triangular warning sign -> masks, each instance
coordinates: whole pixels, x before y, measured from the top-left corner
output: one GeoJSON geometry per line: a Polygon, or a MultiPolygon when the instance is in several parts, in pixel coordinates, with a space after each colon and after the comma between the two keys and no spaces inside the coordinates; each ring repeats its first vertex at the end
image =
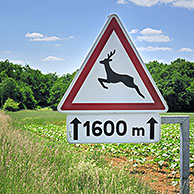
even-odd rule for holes
{"type": "Polygon", "coordinates": [[[154,81],[151,76],[142,60],[127,33],[117,15],[110,15],[106,23],[89,53],[80,69],[58,106],[58,110],[65,113],[78,112],[166,112],[168,108],[154,81]]]}

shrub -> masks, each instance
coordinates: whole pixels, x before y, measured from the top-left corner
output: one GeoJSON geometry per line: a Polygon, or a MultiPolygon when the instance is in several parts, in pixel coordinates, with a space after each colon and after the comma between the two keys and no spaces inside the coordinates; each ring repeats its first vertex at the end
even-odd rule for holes
{"type": "Polygon", "coordinates": [[[19,105],[20,103],[15,102],[13,99],[9,98],[8,98],[4,104],[3,106],[3,110],[6,111],[18,111],[19,109],[19,105]]]}

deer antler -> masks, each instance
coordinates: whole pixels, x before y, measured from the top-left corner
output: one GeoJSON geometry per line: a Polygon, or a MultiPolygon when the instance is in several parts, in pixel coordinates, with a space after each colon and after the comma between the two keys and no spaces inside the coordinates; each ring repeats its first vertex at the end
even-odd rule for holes
{"type": "Polygon", "coordinates": [[[109,59],[115,54],[116,50],[115,49],[112,53],[112,50],[109,55],[108,53],[108,59],[109,59]]]}

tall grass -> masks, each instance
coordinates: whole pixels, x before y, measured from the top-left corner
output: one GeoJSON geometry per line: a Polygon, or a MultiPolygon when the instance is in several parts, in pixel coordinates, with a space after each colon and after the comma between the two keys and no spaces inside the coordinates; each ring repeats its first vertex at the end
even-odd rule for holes
{"type": "MultiPolygon", "coordinates": [[[[90,193],[101,193],[105,194],[118,193],[154,193],[151,189],[132,177],[130,177],[124,165],[122,168],[115,167],[111,167],[103,158],[100,153],[93,152],[91,153],[72,145],[65,143],[55,143],[41,137],[34,135],[30,132],[19,129],[19,126],[31,119],[21,120],[25,117],[17,116],[14,120],[17,130],[10,124],[10,120],[8,116],[1,112],[0,113],[0,194],[11,193],[66,193],[71,194],[76,193],[81,193],[85,194],[90,193]]],[[[40,117],[36,122],[40,122],[40,117]]]]}

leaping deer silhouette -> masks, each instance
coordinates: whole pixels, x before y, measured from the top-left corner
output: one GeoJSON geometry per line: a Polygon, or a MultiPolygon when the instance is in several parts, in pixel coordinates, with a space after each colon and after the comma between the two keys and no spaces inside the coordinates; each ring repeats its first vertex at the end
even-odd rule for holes
{"type": "Polygon", "coordinates": [[[134,82],[134,78],[128,75],[123,74],[119,74],[113,71],[110,66],[110,61],[112,61],[111,57],[115,54],[116,50],[115,50],[112,52],[111,50],[110,54],[107,54],[108,57],[103,60],[99,61],[99,63],[104,65],[107,76],[107,79],[99,78],[98,79],[103,88],[108,89],[108,87],[103,84],[106,83],[116,83],[121,82],[126,86],[130,88],[134,88],[140,97],[141,96],[142,98],[146,98],[145,97],[140,91],[138,87],[134,82]]]}

